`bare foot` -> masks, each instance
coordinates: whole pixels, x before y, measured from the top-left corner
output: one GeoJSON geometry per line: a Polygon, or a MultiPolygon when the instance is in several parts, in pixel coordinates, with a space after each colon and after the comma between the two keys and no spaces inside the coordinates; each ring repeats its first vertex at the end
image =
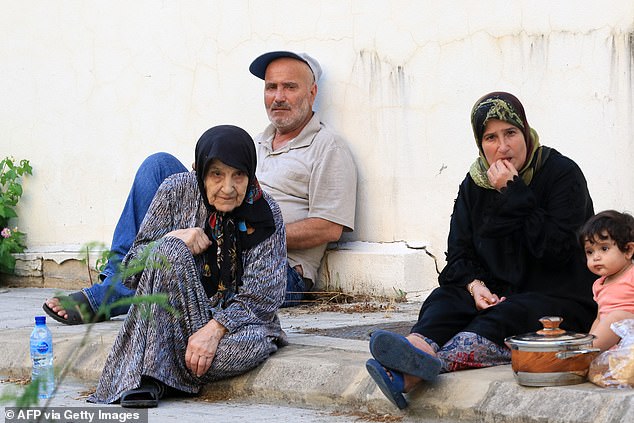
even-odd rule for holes
{"type": "MultiPolygon", "coordinates": [[[[434,350],[422,337],[415,334],[410,334],[406,336],[406,337],[409,342],[416,348],[435,357],[436,353],[434,350]]],[[[422,379],[412,375],[407,374],[403,374],[404,378],[404,392],[408,392],[412,390],[416,385],[422,381],[422,379]]]]}
{"type": "Polygon", "coordinates": [[[67,319],[68,317],[66,310],[62,307],[60,302],[58,298],[54,297],[53,298],[47,299],[45,302],[50,309],[51,309],[58,315],[64,319],[67,319]]]}
{"type": "Polygon", "coordinates": [[[424,352],[435,357],[436,353],[432,347],[420,336],[416,334],[410,334],[406,336],[406,337],[409,342],[415,347],[424,352]]]}

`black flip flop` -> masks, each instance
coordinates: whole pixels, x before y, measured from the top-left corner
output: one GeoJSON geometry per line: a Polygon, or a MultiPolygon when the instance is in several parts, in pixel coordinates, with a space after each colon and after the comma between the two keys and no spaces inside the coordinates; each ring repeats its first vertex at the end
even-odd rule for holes
{"type": "Polygon", "coordinates": [[[102,321],[106,319],[98,320],[95,319],[95,313],[93,312],[88,300],[82,291],[78,291],[66,296],[61,296],[53,297],[58,299],[60,303],[64,302],[68,303],[71,302],[76,305],[65,310],[67,314],[67,318],[64,318],[51,309],[45,302],[42,308],[50,317],[59,322],[68,325],[78,325],[86,323],[83,318],[81,313],[88,318],[88,322],[98,321],[102,321]]]}
{"type": "Polygon", "coordinates": [[[120,402],[120,406],[127,408],[152,408],[157,407],[161,396],[161,388],[158,382],[152,381],[144,381],[139,388],[128,390],[121,395],[120,402]]]}

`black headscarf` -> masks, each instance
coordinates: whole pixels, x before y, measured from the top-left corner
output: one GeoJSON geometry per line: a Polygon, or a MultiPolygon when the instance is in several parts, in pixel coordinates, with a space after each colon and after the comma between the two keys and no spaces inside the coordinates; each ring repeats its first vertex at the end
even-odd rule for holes
{"type": "Polygon", "coordinates": [[[257,159],[254,143],[249,134],[241,128],[230,125],[222,125],[208,129],[198,140],[195,151],[195,163],[198,186],[204,203],[209,213],[205,226],[205,233],[213,243],[205,253],[205,262],[202,274],[203,285],[208,296],[217,296],[226,307],[241,285],[242,270],[242,251],[258,244],[268,238],[276,229],[271,209],[264,198],[255,174],[257,159]],[[234,168],[244,171],[248,177],[248,187],[243,203],[230,212],[222,212],[217,210],[209,203],[204,185],[205,175],[214,158],[234,168]]]}
{"type": "Polygon", "coordinates": [[[539,137],[536,131],[529,126],[523,106],[515,96],[506,92],[492,92],[481,97],[474,105],[471,114],[471,123],[476,142],[480,153],[478,159],[471,165],[470,172],[471,177],[478,186],[488,189],[495,189],[490,183],[486,174],[491,164],[487,162],[482,146],[482,139],[487,122],[492,119],[497,119],[511,124],[522,131],[526,144],[527,156],[522,169],[518,169],[518,173],[525,183],[529,185],[534,175],[541,167],[548,157],[550,148],[540,146],[539,137]]]}

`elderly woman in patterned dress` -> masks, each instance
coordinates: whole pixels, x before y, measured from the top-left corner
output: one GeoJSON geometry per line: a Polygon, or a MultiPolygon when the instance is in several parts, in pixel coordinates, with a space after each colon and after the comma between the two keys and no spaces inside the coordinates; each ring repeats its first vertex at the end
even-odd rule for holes
{"type": "Polygon", "coordinates": [[[167,389],[196,394],[204,383],[244,373],[260,364],[286,342],[276,312],[283,301],[286,282],[286,247],[284,227],[279,207],[270,196],[261,190],[255,175],[256,155],[253,140],[244,130],[234,126],[225,125],[211,128],[202,135],[196,146],[194,172],[176,174],[164,181],[156,195],[124,264],[140,257],[147,246],[151,248],[143,272],[127,279],[125,283],[142,295],[166,293],[175,314],[156,304],[151,304],[149,317],[145,316],[141,307],[133,305],[121,329],[107,360],[96,391],[90,398],[89,402],[112,403],[119,400],[124,407],[154,407],[167,389]]]}

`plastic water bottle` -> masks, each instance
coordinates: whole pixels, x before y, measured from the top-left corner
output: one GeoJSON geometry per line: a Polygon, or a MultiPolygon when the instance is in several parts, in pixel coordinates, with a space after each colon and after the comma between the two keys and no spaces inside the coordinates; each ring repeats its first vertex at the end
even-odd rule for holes
{"type": "Polygon", "coordinates": [[[52,335],[46,324],[46,316],[35,316],[35,326],[30,336],[30,353],[32,361],[32,373],[31,378],[32,384],[39,379],[39,398],[45,399],[51,396],[55,386],[55,379],[53,363],[53,348],[52,335]]]}

